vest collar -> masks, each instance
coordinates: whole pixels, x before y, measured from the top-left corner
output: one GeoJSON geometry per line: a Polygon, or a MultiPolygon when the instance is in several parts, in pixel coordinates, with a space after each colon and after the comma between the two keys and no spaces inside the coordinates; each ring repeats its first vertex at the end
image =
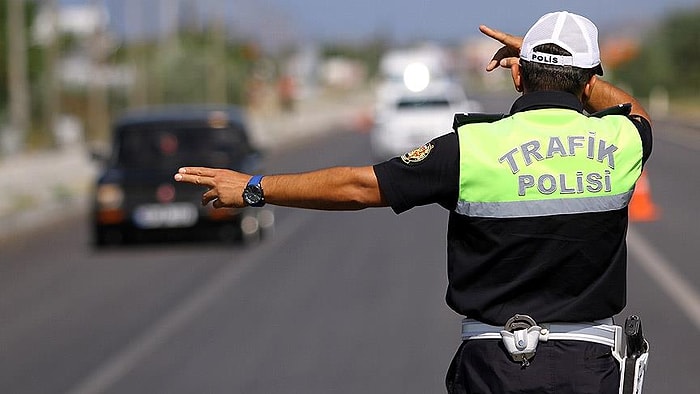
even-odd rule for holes
{"type": "Polygon", "coordinates": [[[513,104],[510,111],[510,115],[520,112],[531,110],[550,108],[557,108],[570,109],[578,112],[583,113],[583,105],[577,97],[570,93],[558,91],[539,91],[525,94],[518,98],[513,104]]]}

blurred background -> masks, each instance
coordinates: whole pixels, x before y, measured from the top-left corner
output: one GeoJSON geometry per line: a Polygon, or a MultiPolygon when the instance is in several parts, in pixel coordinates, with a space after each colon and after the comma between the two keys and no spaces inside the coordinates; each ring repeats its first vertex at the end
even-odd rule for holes
{"type": "Polygon", "coordinates": [[[622,316],[639,313],[653,342],[648,392],[694,392],[693,357],[699,351],[700,313],[698,254],[697,164],[700,147],[700,3],[696,0],[653,0],[589,1],[562,5],[561,1],[485,2],[265,0],[0,0],[0,315],[0,393],[155,393],[227,392],[244,393],[425,393],[442,392],[442,379],[458,342],[459,318],[444,306],[446,213],[423,207],[397,217],[388,210],[356,213],[325,213],[275,209],[275,235],[253,245],[180,242],[155,242],[98,251],[92,241],[95,186],[113,150],[113,125],[125,112],[167,105],[224,104],[241,108],[267,173],[301,171],[332,165],[363,165],[379,160],[375,140],[396,113],[382,112],[386,88],[416,58],[429,64],[433,79],[449,79],[465,91],[458,102],[462,111],[507,112],[515,96],[508,72],[485,73],[485,66],[499,45],[479,35],[479,23],[521,36],[542,14],[563,8],[587,16],[598,25],[605,77],[641,99],[655,120],[655,150],[636,200],[630,233],[629,304],[622,316]]]}
{"type": "MultiPolygon", "coordinates": [[[[368,88],[378,78],[380,56],[395,47],[439,46],[450,54],[453,72],[473,89],[509,88],[508,83],[494,84],[482,69],[497,45],[477,34],[480,23],[521,35],[541,14],[560,7],[557,1],[536,1],[526,6],[510,2],[468,5],[455,1],[445,1],[436,6],[424,1],[344,2],[277,0],[251,1],[195,0],[99,0],[4,1],[0,16],[3,22],[0,102],[1,144],[3,157],[20,151],[60,147],[78,142],[102,142],[115,115],[126,108],[164,103],[225,102],[240,104],[256,110],[329,92],[368,88]]],[[[614,8],[602,1],[569,6],[569,10],[588,16],[599,24],[606,77],[625,85],[632,93],[649,100],[653,110],[666,111],[672,102],[679,110],[691,105],[700,85],[700,71],[688,66],[697,63],[698,11],[695,0],[649,1],[615,3],[614,8]]]]}

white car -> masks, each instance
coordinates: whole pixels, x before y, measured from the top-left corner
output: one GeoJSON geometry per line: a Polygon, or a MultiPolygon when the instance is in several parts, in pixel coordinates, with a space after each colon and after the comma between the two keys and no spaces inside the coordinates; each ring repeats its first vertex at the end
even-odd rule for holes
{"type": "Polygon", "coordinates": [[[462,86],[452,80],[444,79],[430,82],[424,89],[417,91],[407,88],[405,84],[396,82],[389,82],[380,87],[377,93],[377,100],[374,119],[374,126],[370,135],[372,153],[375,159],[382,160],[401,155],[423,145],[438,136],[451,132],[454,114],[458,112],[477,112],[481,110],[477,102],[468,101],[462,86]]]}

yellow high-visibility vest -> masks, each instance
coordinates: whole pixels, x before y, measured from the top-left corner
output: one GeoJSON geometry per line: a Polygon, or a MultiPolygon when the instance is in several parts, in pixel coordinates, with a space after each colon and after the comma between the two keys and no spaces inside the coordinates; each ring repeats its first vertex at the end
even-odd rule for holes
{"type": "Polygon", "coordinates": [[[625,208],[630,201],[634,186],[642,171],[642,142],[636,127],[625,115],[611,115],[600,118],[587,116],[568,109],[550,108],[520,112],[492,123],[470,123],[457,128],[460,146],[460,164],[459,195],[456,213],[472,217],[504,218],[542,216],[611,211],[625,208]]]}

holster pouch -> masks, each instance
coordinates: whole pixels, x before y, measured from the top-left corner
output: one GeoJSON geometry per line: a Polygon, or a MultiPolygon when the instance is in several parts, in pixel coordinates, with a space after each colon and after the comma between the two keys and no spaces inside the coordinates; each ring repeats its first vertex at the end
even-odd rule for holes
{"type": "Polygon", "coordinates": [[[621,364],[621,371],[620,394],[638,394],[642,393],[642,388],[648,361],[648,352],[634,359],[629,359],[626,357],[621,364]]]}
{"type": "Polygon", "coordinates": [[[620,361],[621,374],[619,390],[619,394],[641,394],[642,388],[647,366],[649,353],[649,344],[644,337],[642,331],[641,319],[634,314],[626,319],[624,327],[626,342],[626,346],[625,357],[620,361]]]}
{"type": "Polygon", "coordinates": [[[502,341],[514,362],[520,362],[524,368],[529,365],[529,360],[534,357],[540,338],[542,328],[529,316],[515,314],[506,324],[503,330],[500,331],[502,341]]]}

